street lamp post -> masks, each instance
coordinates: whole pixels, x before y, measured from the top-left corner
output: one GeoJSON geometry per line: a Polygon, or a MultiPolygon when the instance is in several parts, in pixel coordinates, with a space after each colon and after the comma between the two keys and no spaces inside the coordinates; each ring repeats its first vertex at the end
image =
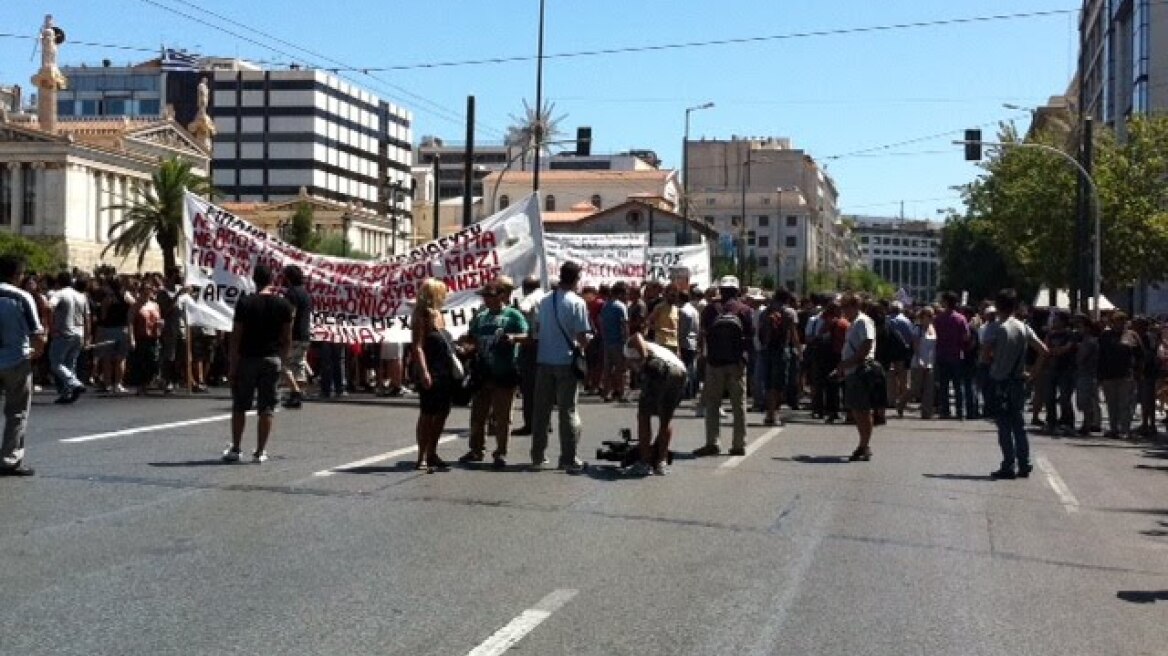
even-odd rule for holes
{"type": "Polygon", "coordinates": [[[342,216],[342,257],[348,257],[349,251],[348,237],[353,218],[351,213],[355,206],[351,203],[346,206],[346,210],[342,216]]]}
{"type": "Polygon", "coordinates": [[[540,0],[539,7],[538,41],[537,58],[536,93],[535,103],[536,111],[536,118],[533,137],[535,151],[534,156],[532,188],[533,192],[539,192],[540,164],[544,123],[542,100],[544,45],[545,0],[540,0]]]}
{"type": "Polygon", "coordinates": [[[690,137],[690,114],[695,111],[713,108],[715,103],[711,101],[696,106],[685,108],[685,129],[683,145],[683,242],[689,243],[690,202],[689,187],[688,144],[690,137]]]}

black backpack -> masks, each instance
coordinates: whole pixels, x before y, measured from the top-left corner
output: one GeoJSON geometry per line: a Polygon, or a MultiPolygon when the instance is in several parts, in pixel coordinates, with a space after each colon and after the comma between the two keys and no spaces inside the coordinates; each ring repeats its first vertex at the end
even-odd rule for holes
{"type": "Polygon", "coordinates": [[[723,306],[706,332],[707,362],[712,365],[718,366],[742,363],[743,341],[745,337],[745,327],[740,316],[732,311],[726,311],[723,306]]]}

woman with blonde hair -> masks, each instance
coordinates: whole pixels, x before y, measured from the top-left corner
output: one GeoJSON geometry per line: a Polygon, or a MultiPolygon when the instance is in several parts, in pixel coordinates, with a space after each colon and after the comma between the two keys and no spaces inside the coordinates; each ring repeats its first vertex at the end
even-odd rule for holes
{"type": "Polygon", "coordinates": [[[419,392],[420,410],[416,431],[418,448],[417,469],[426,468],[429,472],[449,467],[436,453],[437,444],[452,406],[452,395],[455,383],[452,361],[456,356],[454,347],[444,333],[445,323],[442,310],[448,291],[446,285],[441,280],[427,279],[420,286],[411,320],[413,365],[419,392]]]}

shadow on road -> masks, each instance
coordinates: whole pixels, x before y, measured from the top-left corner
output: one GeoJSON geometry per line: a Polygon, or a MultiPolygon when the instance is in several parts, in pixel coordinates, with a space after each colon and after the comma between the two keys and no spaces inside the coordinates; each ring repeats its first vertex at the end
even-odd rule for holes
{"type": "Polygon", "coordinates": [[[974,481],[982,481],[991,482],[995,480],[990,475],[950,474],[926,474],[922,474],[923,477],[932,479],[947,480],[974,481]]]}
{"type": "Polygon", "coordinates": [[[415,471],[416,462],[412,460],[403,460],[389,465],[372,465],[349,468],[337,471],[336,474],[369,474],[398,473],[411,472],[415,471]]]}
{"type": "Polygon", "coordinates": [[[210,466],[227,466],[237,464],[237,463],[224,462],[221,458],[215,458],[211,459],[206,459],[162,462],[151,462],[147,463],[149,466],[159,468],[180,468],[210,466]]]}
{"type": "Polygon", "coordinates": [[[796,462],[804,464],[846,464],[850,461],[847,456],[820,456],[796,455],[789,458],[785,457],[777,457],[771,458],[774,460],[796,462]]]}
{"type": "Polygon", "coordinates": [[[1116,595],[1119,599],[1132,603],[1148,604],[1160,601],[1168,601],[1168,590],[1152,591],[1138,591],[1130,590],[1128,591],[1118,591],[1116,595]]]}

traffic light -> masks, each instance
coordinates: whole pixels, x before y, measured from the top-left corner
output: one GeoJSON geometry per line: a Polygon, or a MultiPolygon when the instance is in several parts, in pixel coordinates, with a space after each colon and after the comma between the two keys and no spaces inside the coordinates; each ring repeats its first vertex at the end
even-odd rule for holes
{"type": "Polygon", "coordinates": [[[982,157],[982,135],[980,129],[967,129],[965,132],[965,161],[979,161],[982,157]]]}

